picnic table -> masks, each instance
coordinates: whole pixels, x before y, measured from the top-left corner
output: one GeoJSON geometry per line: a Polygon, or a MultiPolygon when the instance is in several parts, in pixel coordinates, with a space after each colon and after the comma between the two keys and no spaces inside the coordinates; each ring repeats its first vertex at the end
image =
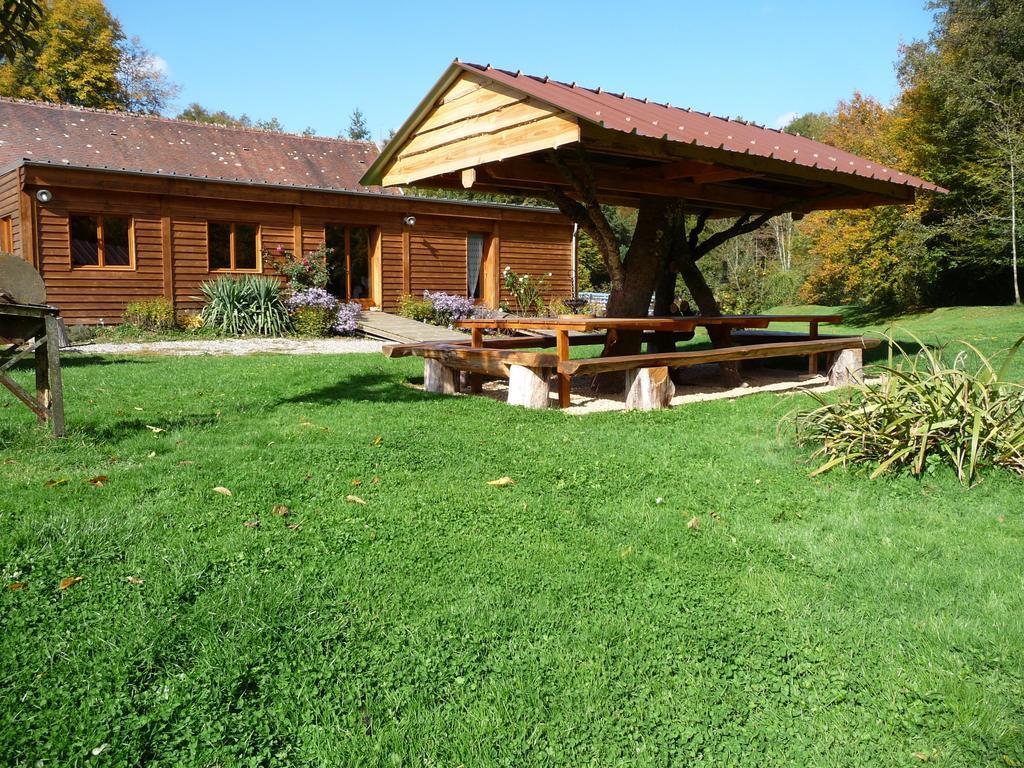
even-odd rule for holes
{"type": "MultiPolygon", "coordinates": [[[[698,327],[724,326],[733,329],[766,329],[773,323],[808,323],[807,340],[819,338],[819,324],[842,322],[842,315],[812,315],[780,314],[776,315],[728,315],[706,316],[699,315],[653,316],[634,318],[584,316],[530,317],[477,318],[458,321],[453,325],[471,331],[470,349],[485,349],[489,343],[484,337],[484,330],[541,331],[555,332],[556,350],[559,366],[557,377],[559,407],[568,407],[570,400],[572,373],[565,371],[562,363],[568,361],[572,333],[592,334],[600,331],[605,335],[625,331],[682,333],[691,332],[698,327]]],[[[817,354],[811,354],[809,368],[813,374],[817,369],[817,354]]],[[[471,380],[471,390],[479,391],[480,382],[478,373],[471,380]]]]}

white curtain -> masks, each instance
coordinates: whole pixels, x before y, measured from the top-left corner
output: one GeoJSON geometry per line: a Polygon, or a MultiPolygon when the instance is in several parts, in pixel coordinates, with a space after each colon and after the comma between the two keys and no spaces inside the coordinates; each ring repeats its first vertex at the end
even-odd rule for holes
{"type": "Polygon", "coordinates": [[[467,296],[471,298],[476,298],[480,297],[480,293],[478,285],[483,254],[484,240],[484,236],[477,234],[470,234],[468,237],[467,250],[467,273],[468,277],[467,296]]]}

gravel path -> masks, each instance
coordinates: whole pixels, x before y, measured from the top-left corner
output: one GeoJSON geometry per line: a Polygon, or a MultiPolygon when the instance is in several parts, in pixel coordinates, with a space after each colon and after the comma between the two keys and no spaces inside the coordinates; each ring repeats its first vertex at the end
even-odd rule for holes
{"type": "Polygon", "coordinates": [[[340,338],[309,339],[273,338],[245,338],[241,339],[220,339],[152,342],[146,343],[94,343],[79,345],[61,350],[65,354],[158,355],[186,356],[209,355],[292,354],[297,355],[363,353],[381,352],[382,342],[366,339],[340,338]]]}

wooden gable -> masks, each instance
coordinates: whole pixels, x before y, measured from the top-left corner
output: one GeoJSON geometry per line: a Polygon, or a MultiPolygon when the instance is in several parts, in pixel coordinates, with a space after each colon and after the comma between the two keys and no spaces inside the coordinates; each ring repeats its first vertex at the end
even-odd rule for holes
{"type": "Polygon", "coordinates": [[[530,98],[519,92],[469,72],[462,72],[428,109],[408,139],[391,160],[383,174],[381,183],[385,186],[408,184],[440,174],[455,172],[511,157],[552,148],[579,141],[580,128],[576,117],[530,98]]]}

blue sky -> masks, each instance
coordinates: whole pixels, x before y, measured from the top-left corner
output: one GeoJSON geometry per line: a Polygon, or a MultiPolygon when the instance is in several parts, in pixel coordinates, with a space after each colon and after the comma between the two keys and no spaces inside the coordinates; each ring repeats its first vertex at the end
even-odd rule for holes
{"type": "Polygon", "coordinates": [[[932,19],[922,0],[788,1],[703,0],[592,2],[430,2],[228,1],[106,0],[125,28],[165,62],[171,78],[182,86],[179,107],[195,100],[208,107],[259,118],[278,117],[289,131],[311,126],[326,136],[344,130],[354,107],[362,109],[376,138],[399,126],[453,58],[551,77],[773,125],[794,113],[827,110],[857,90],[888,103],[898,91],[894,67],[900,44],[927,36],[932,19]]]}

